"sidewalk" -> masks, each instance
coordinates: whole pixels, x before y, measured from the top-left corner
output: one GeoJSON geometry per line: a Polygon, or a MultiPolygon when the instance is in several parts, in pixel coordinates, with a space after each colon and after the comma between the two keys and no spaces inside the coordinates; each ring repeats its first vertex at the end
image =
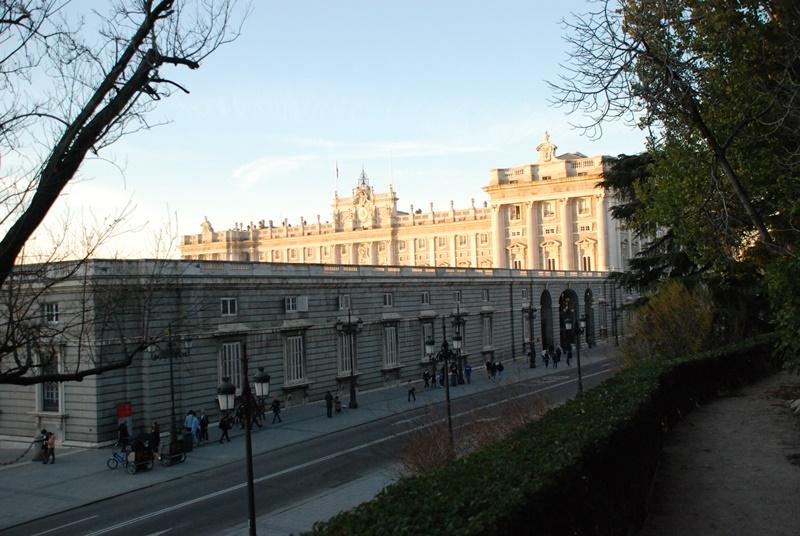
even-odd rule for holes
{"type": "Polygon", "coordinates": [[[693,410],[668,436],[661,464],[658,470],[648,508],[649,515],[637,536],[656,536],[682,534],[733,536],[797,536],[800,532],[800,466],[789,461],[800,456],[800,419],[792,415],[783,400],[771,396],[780,385],[798,385],[800,378],[786,371],[693,410]]]}
{"type": "MultiPolygon", "coordinates": [[[[230,443],[220,444],[216,441],[220,431],[214,425],[210,430],[211,441],[189,453],[186,462],[170,467],[155,466],[153,470],[130,475],[122,469],[108,470],[106,464],[111,449],[56,449],[56,464],[48,465],[26,461],[0,468],[0,509],[3,513],[0,530],[12,526],[100,500],[175,479],[242,459],[244,455],[240,429],[232,430],[230,443]]],[[[407,402],[407,384],[358,394],[359,409],[347,410],[347,398],[343,399],[343,412],[328,419],[323,402],[288,408],[282,411],[283,423],[255,428],[252,437],[254,455],[280,448],[422,406],[444,401],[445,388],[423,389],[421,381],[416,383],[416,402],[407,402]]],[[[545,368],[537,358],[537,368],[530,369],[526,358],[519,356],[516,362],[506,361],[503,383],[512,383],[531,378],[562,374],[567,368],[563,357],[559,369],[545,368]]],[[[484,366],[475,363],[471,385],[451,387],[451,398],[455,399],[494,388],[497,384],[488,380],[484,366]]],[[[582,349],[582,363],[586,365],[610,358],[616,352],[613,343],[602,342],[592,349],[582,349]]],[[[370,498],[389,482],[387,474],[363,480],[367,491],[372,490],[363,500],[370,498]]],[[[16,457],[23,449],[0,449],[0,461],[7,461],[16,457]]],[[[342,505],[328,515],[309,520],[307,514],[303,519],[311,522],[326,519],[340,510],[342,505]]],[[[31,453],[24,459],[31,460],[31,453]]]]}

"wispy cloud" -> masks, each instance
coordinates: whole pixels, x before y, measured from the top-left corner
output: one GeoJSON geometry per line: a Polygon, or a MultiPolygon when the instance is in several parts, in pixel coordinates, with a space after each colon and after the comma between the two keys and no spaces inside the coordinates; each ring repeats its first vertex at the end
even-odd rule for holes
{"type": "Polygon", "coordinates": [[[362,141],[339,141],[322,138],[302,137],[291,137],[284,141],[306,147],[339,152],[342,158],[366,158],[378,155],[383,156],[390,155],[396,158],[442,156],[471,153],[481,153],[494,151],[496,148],[486,145],[452,144],[429,140],[405,140],[366,142],[362,141]]]}
{"type": "Polygon", "coordinates": [[[285,177],[288,174],[301,168],[309,162],[316,160],[319,157],[315,155],[295,155],[297,156],[275,157],[263,157],[244,164],[234,169],[231,176],[237,185],[244,189],[249,188],[261,182],[268,181],[272,179],[285,177]]]}

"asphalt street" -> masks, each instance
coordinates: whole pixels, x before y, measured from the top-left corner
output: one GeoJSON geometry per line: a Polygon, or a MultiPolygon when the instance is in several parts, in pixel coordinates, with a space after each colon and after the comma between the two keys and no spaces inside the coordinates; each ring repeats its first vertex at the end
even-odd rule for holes
{"type": "MultiPolygon", "coordinates": [[[[246,487],[244,461],[240,460],[100,501],[14,527],[2,532],[8,536],[79,535],[137,535],[190,534],[194,536],[222,533],[247,519],[246,487]]],[[[344,486],[368,474],[397,467],[398,456],[409,434],[420,427],[433,426],[446,427],[443,403],[422,406],[408,406],[410,410],[254,456],[256,510],[258,517],[288,509],[328,489],[344,486]]],[[[454,400],[452,407],[455,428],[476,420],[501,416],[506,402],[541,395],[554,404],[572,397],[576,391],[576,369],[564,367],[550,375],[502,385],[492,389],[454,400]]],[[[584,385],[590,388],[613,374],[614,366],[611,362],[599,362],[584,367],[584,385]]],[[[120,473],[110,473],[109,478],[125,477],[120,473]]],[[[293,427],[293,423],[286,423],[285,428],[293,427]]]]}

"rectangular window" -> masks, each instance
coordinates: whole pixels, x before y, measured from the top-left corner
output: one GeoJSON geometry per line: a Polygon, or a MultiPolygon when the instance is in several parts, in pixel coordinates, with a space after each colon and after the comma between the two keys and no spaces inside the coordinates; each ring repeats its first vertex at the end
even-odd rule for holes
{"type": "Polygon", "coordinates": [[[521,205],[512,205],[510,208],[510,219],[513,220],[521,220],[522,216],[522,209],[521,205]]]}
{"type": "Polygon", "coordinates": [[[351,298],[349,294],[338,295],[338,306],[339,310],[346,310],[351,308],[351,298]]]}
{"type": "Polygon", "coordinates": [[[404,251],[406,247],[406,245],[405,241],[401,241],[403,240],[399,241],[398,242],[398,250],[400,251],[404,251]]]}
{"type": "Polygon", "coordinates": [[[50,324],[55,324],[59,322],[59,303],[46,303],[42,305],[42,313],[45,321],[50,324]]]}
{"type": "Polygon", "coordinates": [[[285,338],[285,383],[289,384],[302,382],[305,378],[304,356],[303,345],[303,335],[292,335],[285,338]]]}
{"type": "Polygon", "coordinates": [[[481,293],[482,297],[482,301],[486,302],[490,301],[490,298],[489,289],[482,289],[481,293]]]}
{"type": "Polygon", "coordinates": [[[484,315],[482,318],[482,342],[484,347],[491,347],[493,344],[493,319],[491,315],[484,315]]]}
{"type": "Polygon", "coordinates": [[[313,258],[314,254],[314,252],[313,248],[309,247],[308,247],[306,248],[305,249],[305,254],[306,258],[313,258]]]}
{"type": "Polygon", "coordinates": [[[522,290],[521,288],[521,297],[524,299],[528,297],[528,290],[527,288],[523,288],[522,290]]]}
{"type": "Polygon", "coordinates": [[[550,176],[542,176],[541,179],[542,180],[544,181],[551,180],[552,177],[550,176]]]}
{"type": "Polygon", "coordinates": [[[393,324],[384,326],[384,359],[383,364],[384,368],[396,367],[398,364],[398,351],[397,326],[393,324]]]}
{"type": "Polygon", "coordinates": [[[293,259],[297,258],[297,250],[293,248],[294,249],[290,249],[289,254],[290,258],[293,259]]]}
{"type": "Polygon", "coordinates": [[[445,237],[438,237],[438,246],[441,247],[446,247],[447,245],[447,238],[445,237]]]}
{"type": "Polygon", "coordinates": [[[513,262],[513,269],[517,270],[521,270],[523,268],[522,265],[522,261],[520,260],[516,260],[516,258],[513,262]]]}
{"type": "Polygon", "coordinates": [[[486,233],[482,233],[480,236],[480,244],[484,245],[488,244],[488,234],[486,233]]]}
{"type": "Polygon", "coordinates": [[[354,368],[355,360],[356,333],[351,333],[341,332],[339,335],[339,364],[338,371],[339,375],[346,375],[350,374],[351,370],[354,372],[358,369],[354,368]]]}
{"type": "Polygon", "coordinates": [[[288,296],[284,298],[285,312],[303,312],[308,311],[308,296],[288,296]]]}
{"type": "Polygon", "coordinates": [[[421,323],[421,347],[422,361],[429,361],[429,356],[425,352],[425,343],[429,340],[433,340],[433,322],[429,321],[421,323]]]}
{"type": "Polygon", "coordinates": [[[323,246],[322,249],[322,254],[327,257],[329,254],[329,247],[327,246],[323,246]]]}
{"type": "Polygon", "coordinates": [[[238,313],[238,302],[236,298],[227,297],[229,298],[221,298],[221,316],[236,316],[238,313]]]}
{"type": "Polygon", "coordinates": [[[466,235],[459,235],[458,238],[458,245],[462,247],[467,246],[468,240],[468,236],[466,235]]]}
{"type": "Polygon", "coordinates": [[[589,199],[585,197],[577,198],[577,211],[579,215],[588,215],[590,212],[590,206],[589,199]]]}
{"type": "MultiPolygon", "coordinates": [[[[53,382],[42,382],[39,387],[40,401],[40,411],[45,412],[60,412],[61,386],[59,382],[51,381],[53,382]]],[[[58,352],[54,352],[49,356],[40,358],[41,362],[40,375],[56,374],[59,372],[60,356],[58,352]]]]}
{"type": "Polygon", "coordinates": [[[546,264],[546,269],[549,270],[557,270],[556,262],[556,258],[548,258],[546,264]]]}
{"type": "Polygon", "coordinates": [[[386,307],[392,307],[393,305],[393,293],[384,293],[383,296],[383,305],[386,307]]]}
{"type": "Polygon", "coordinates": [[[430,295],[429,291],[423,291],[421,295],[421,303],[427,305],[431,304],[430,303],[430,295]]]}
{"type": "Polygon", "coordinates": [[[592,266],[591,257],[587,256],[583,256],[582,259],[582,267],[583,271],[592,271],[592,266]]]}
{"type": "Polygon", "coordinates": [[[222,343],[220,351],[219,370],[219,381],[221,382],[223,378],[229,378],[231,383],[237,387],[237,393],[240,393],[241,387],[241,342],[232,342],[222,343]]]}
{"type": "Polygon", "coordinates": [[[426,247],[427,240],[426,239],[418,238],[416,241],[417,246],[416,246],[418,250],[424,250],[426,247]]]}
{"type": "Polygon", "coordinates": [[[551,218],[555,216],[555,210],[553,202],[542,202],[542,213],[544,218],[551,218]]]}

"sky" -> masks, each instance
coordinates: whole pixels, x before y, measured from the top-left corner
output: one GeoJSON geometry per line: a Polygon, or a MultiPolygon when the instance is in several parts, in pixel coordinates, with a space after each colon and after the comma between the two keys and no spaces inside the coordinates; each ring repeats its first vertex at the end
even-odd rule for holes
{"type": "MultiPolygon", "coordinates": [[[[330,220],[334,191],[348,197],[363,167],[376,191],[385,191],[393,183],[401,210],[417,207],[445,210],[453,199],[457,208],[489,199],[481,189],[488,183],[489,170],[537,161],[536,148],[547,130],[560,153],[578,151],[588,155],[631,153],[644,149],[644,134],[623,122],[607,125],[601,139],[591,140],[569,125],[583,119],[551,105],[552,94],[545,81],[556,81],[568,56],[561,19],[591,8],[587,1],[565,0],[558,2],[496,0],[292,1],[256,0],[239,39],[214,53],[195,71],[177,69],[167,72],[192,92],[188,95],[178,94],[160,103],[149,120],[169,123],[125,137],[82,168],[79,179],[51,215],[50,224],[68,206],[71,214],[102,218],[130,202],[133,208],[127,231],[106,241],[99,256],[153,257],[155,233],[197,234],[205,216],[218,231],[261,220],[298,222],[300,218],[330,220]]],[[[93,5],[102,11],[106,3],[83,0],[76,7],[93,5]]]]}

